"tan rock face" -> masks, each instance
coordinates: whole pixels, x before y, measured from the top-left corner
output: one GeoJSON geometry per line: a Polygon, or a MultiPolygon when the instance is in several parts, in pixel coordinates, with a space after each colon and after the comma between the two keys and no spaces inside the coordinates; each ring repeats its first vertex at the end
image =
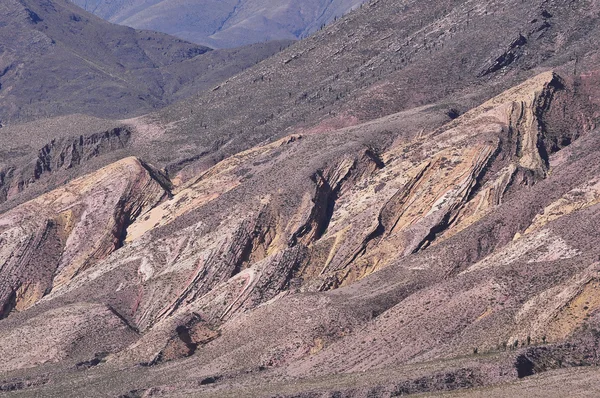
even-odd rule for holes
{"type": "Polygon", "coordinates": [[[560,78],[549,72],[538,76],[472,110],[441,129],[391,149],[382,156],[386,167],[371,175],[338,202],[329,227],[320,244],[330,248],[319,275],[330,275],[322,288],[336,287],[350,283],[393,262],[399,256],[406,256],[451,237],[474,223],[502,202],[510,184],[520,175],[531,175],[535,179],[544,178],[548,166],[542,158],[537,145],[544,133],[538,119],[546,111],[558,89],[560,78]]]}
{"type": "Polygon", "coordinates": [[[201,207],[218,198],[223,194],[237,187],[245,180],[244,174],[239,172],[247,165],[268,161],[274,152],[287,145],[291,144],[301,137],[298,136],[290,136],[263,147],[254,148],[231,157],[221,162],[185,185],[178,188],[176,196],[170,200],[157,207],[131,225],[126,238],[126,242],[131,242],[150,230],[170,223],[178,217],[194,209],[201,207]]]}
{"type": "Polygon", "coordinates": [[[2,315],[6,317],[13,308],[18,311],[26,310],[45,295],[59,290],[78,274],[104,258],[121,246],[128,224],[155,205],[167,195],[160,184],[153,179],[143,165],[136,158],[127,158],[89,175],[73,181],[65,186],[24,204],[4,214],[0,218],[0,271],[6,276],[0,284],[0,307],[4,308],[2,315]]]}
{"type": "Polygon", "coordinates": [[[525,234],[538,230],[548,223],[577,211],[582,210],[600,203],[600,180],[594,179],[570,191],[564,195],[558,200],[552,203],[545,208],[541,214],[537,215],[530,226],[526,229],[525,234]]]}

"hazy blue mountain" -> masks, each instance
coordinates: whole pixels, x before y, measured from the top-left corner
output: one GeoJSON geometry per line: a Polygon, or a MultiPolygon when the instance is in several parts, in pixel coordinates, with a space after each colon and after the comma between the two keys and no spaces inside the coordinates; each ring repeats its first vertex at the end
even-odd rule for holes
{"type": "Polygon", "coordinates": [[[271,55],[288,43],[262,43],[234,50],[211,51],[208,47],[193,44],[166,34],[135,29],[110,23],[88,13],[66,0],[41,1],[37,0],[1,0],[0,5],[0,120],[4,125],[47,117],[80,113],[103,117],[123,117],[147,112],[208,88],[271,55]]]}
{"type": "Polygon", "coordinates": [[[298,39],[319,29],[322,25],[330,22],[361,4],[365,0],[181,0],[71,0],[76,4],[106,20],[140,29],[150,29],[171,34],[190,41],[216,48],[223,47],[232,47],[269,40],[286,39],[298,39]]]}

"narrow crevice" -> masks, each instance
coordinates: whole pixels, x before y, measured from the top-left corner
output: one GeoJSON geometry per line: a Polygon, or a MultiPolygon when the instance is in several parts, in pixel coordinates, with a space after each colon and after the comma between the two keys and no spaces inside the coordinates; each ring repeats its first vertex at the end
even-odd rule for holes
{"type": "Polygon", "coordinates": [[[138,159],[140,163],[149,174],[152,179],[159,184],[166,193],[169,199],[173,197],[172,191],[173,189],[173,185],[167,174],[162,172],[158,170],[148,163],[140,159],[138,159]]]}
{"type": "Polygon", "coordinates": [[[311,180],[316,184],[316,190],[313,200],[314,205],[307,222],[292,235],[289,246],[291,247],[297,244],[300,239],[311,234],[306,244],[319,240],[326,234],[334,214],[335,207],[343,191],[350,179],[356,180],[361,178],[368,169],[363,162],[365,157],[367,158],[367,165],[370,161],[375,165],[375,169],[380,170],[386,166],[379,156],[373,149],[370,148],[365,150],[362,160],[355,160],[352,165],[341,179],[331,186],[330,181],[325,176],[322,170],[319,170],[311,176],[311,180]]]}
{"type": "Polygon", "coordinates": [[[451,212],[447,212],[442,220],[437,224],[431,228],[429,233],[425,236],[417,246],[411,253],[414,254],[426,248],[436,239],[438,235],[442,233],[450,226],[451,222],[451,212]]]}
{"type": "MultiPolygon", "coordinates": [[[[129,228],[142,214],[142,207],[138,206],[133,209],[128,209],[128,203],[131,199],[126,197],[121,197],[116,206],[115,217],[115,228],[114,235],[116,240],[115,245],[115,250],[122,248],[125,244],[129,228]]],[[[137,159],[148,173],[153,181],[159,184],[164,193],[161,199],[150,208],[147,208],[144,214],[153,209],[162,203],[167,199],[173,198],[172,189],[172,184],[169,178],[149,164],[139,159],[137,159]]]]}
{"type": "Polygon", "coordinates": [[[122,321],[129,329],[133,331],[137,334],[141,333],[140,332],[138,328],[130,323],[125,317],[118,312],[115,308],[108,304],[106,304],[106,308],[114,315],[122,321]]]}
{"type": "Polygon", "coordinates": [[[549,159],[550,154],[559,150],[558,148],[553,149],[549,149],[545,140],[547,137],[547,133],[549,130],[544,120],[544,115],[550,110],[554,97],[554,92],[564,89],[564,85],[557,76],[549,83],[547,88],[538,98],[538,102],[535,106],[534,115],[538,124],[538,133],[536,145],[536,148],[543,163],[545,170],[548,170],[550,162],[549,159]]]}
{"type": "MultiPolygon", "coordinates": [[[[449,209],[442,219],[435,225],[431,228],[429,232],[421,241],[411,253],[414,254],[426,248],[434,242],[436,238],[448,229],[454,222],[461,205],[460,202],[456,208],[449,209]]],[[[464,205],[473,199],[481,189],[484,184],[485,177],[491,168],[501,152],[502,146],[500,142],[496,149],[473,179],[474,183],[465,197],[462,202],[462,205],[464,205]]]]}
{"type": "Polygon", "coordinates": [[[240,229],[238,239],[244,241],[243,246],[239,254],[233,257],[233,269],[230,275],[232,277],[238,274],[254,262],[262,260],[266,255],[268,248],[272,241],[270,234],[274,227],[272,216],[268,210],[260,213],[255,222],[252,232],[248,233],[244,227],[240,229]]]}
{"type": "Polygon", "coordinates": [[[408,198],[417,182],[422,178],[431,166],[429,162],[422,170],[402,187],[400,191],[395,194],[384,206],[379,216],[379,222],[387,231],[388,235],[392,233],[396,227],[403,213],[397,210],[405,203],[407,196],[408,198]]]}
{"type": "Polygon", "coordinates": [[[544,167],[545,171],[549,169],[550,163],[549,154],[543,139],[543,135],[541,134],[540,134],[537,141],[536,146],[538,152],[541,160],[542,160],[544,167]]]}
{"type": "Polygon", "coordinates": [[[354,254],[348,262],[347,260],[345,267],[354,262],[358,258],[366,254],[368,248],[370,243],[375,240],[383,236],[385,232],[385,228],[381,220],[381,214],[378,219],[378,225],[363,241],[360,247],[354,254]]]}
{"type": "Polygon", "coordinates": [[[0,320],[7,318],[10,314],[15,308],[17,303],[16,290],[17,289],[13,289],[1,308],[0,309],[0,320]]]}
{"type": "MultiPolygon", "coordinates": [[[[244,265],[248,263],[252,254],[254,246],[254,241],[256,236],[250,236],[245,243],[245,244],[240,255],[236,260],[232,271],[230,277],[233,277],[238,274],[244,269],[244,265]]],[[[256,235],[256,231],[252,234],[256,235]]]]}
{"type": "Polygon", "coordinates": [[[485,163],[473,178],[473,183],[462,202],[457,205],[457,207],[449,209],[440,222],[439,222],[431,228],[429,232],[413,250],[411,253],[414,254],[426,248],[434,242],[436,238],[448,229],[453,223],[461,206],[463,206],[473,200],[480,191],[487,181],[486,178],[498,158],[502,152],[504,144],[502,140],[500,140],[494,151],[489,157],[485,163]]]}
{"type": "Polygon", "coordinates": [[[330,224],[331,220],[333,216],[336,203],[339,198],[339,192],[340,188],[345,180],[349,176],[347,175],[343,180],[339,182],[336,188],[332,190],[328,183],[327,188],[328,191],[324,200],[324,213],[318,222],[313,239],[315,241],[320,239],[324,235],[328,228],[330,224]]]}
{"type": "Polygon", "coordinates": [[[478,174],[475,179],[475,183],[471,189],[465,201],[466,204],[471,201],[480,191],[487,181],[486,177],[494,165],[499,156],[502,152],[504,145],[503,141],[501,138],[495,150],[491,155],[486,163],[478,174]]]}
{"type": "Polygon", "coordinates": [[[310,177],[316,186],[316,191],[312,200],[314,204],[309,215],[307,222],[298,229],[290,238],[290,247],[294,246],[304,237],[309,236],[308,241],[303,243],[308,244],[313,241],[320,239],[328,228],[335,207],[335,203],[337,199],[337,195],[330,185],[328,180],[323,176],[323,172],[320,170],[310,177]]]}
{"type": "Polygon", "coordinates": [[[126,198],[121,198],[116,207],[115,218],[115,227],[114,234],[115,240],[114,249],[115,251],[123,247],[125,244],[128,228],[132,223],[132,219],[130,211],[125,210],[126,202],[126,198]]]}
{"type": "Polygon", "coordinates": [[[377,169],[381,170],[381,169],[385,168],[385,164],[378,153],[374,150],[370,148],[365,151],[365,156],[372,161],[373,161],[377,168],[377,169]]]}

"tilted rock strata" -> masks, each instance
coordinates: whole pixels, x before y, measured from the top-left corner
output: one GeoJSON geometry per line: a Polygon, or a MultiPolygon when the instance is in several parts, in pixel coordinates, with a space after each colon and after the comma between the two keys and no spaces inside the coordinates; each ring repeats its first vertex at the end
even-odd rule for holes
{"type": "MultiPolygon", "coordinates": [[[[595,211],[594,180],[582,174],[543,200],[542,214],[520,208],[519,225],[513,223],[507,205],[520,199],[514,193],[535,192],[570,170],[573,158],[557,162],[562,147],[539,144],[552,141],[554,105],[573,93],[569,82],[548,71],[462,115],[446,125],[390,142],[385,132],[370,133],[368,126],[328,133],[296,135],[229,157],[173,191],[152,167],[130,157],[3,214],[3,235],[26,236],[33,243],[30,260],[41,253],[61,253],[50,269],[40,274],[33,260],[23,263],[4,262],[20,272],[5,293],[9,309],[27,315],[26,308],[47,313],[64,302],[90,301],[105,304],[136,336],[122,345],[111,342],[106,364],[159,366],[183,360],[222,372],[249,367],[276,369],[292,377],[331,372],[352,372],[404,363],[465,355],[474,343],[483,351],[524,341],[558,343],[574,333],[595,307],[595,261],[590,261],[589,239],[576,244],[566,232],[553,227],[571,217],[580,221],[583,211],[595,211]],[[485,229],[494,224],[507,229],[509,237],[486,243],[485,229]],[[107,226],[85,240],[75,239],[90,236],[84,220],[107,226]],[[527,289],[510,276],[516,272],[533,287],[527,289]],[[15,225],[17,216],[27,220],[25,233],[15,225]],[[104,210],[90,215],[89,205],[104,210]],[[348,361],[339,363],[340,352],[348,361]]],[[[593,139],[587,114],[576,116],[566,110],[561,117],[572,122],[572,129],[561,132],[574,141],[593,139]]],[[[6,319],[22,326],[27,319],[10,316],[6,319]]],[[[28,358],[14,367],[35,366],[28,358]]],[[[22,250],[14,243],[5,253],[22,250]]]]}
{"type": "Polygon", "coordinates": [[[3,215],[0,219],[0,270],[7,277],[2,279],[0,291],[1,316],[8,316],[11,310],[23,311],[34,304],[45,295],[68,284],[72,278],[121,247],[128,224],[167,196],[161,185],[151,177],[146,168],[136,158],[127,158],[91,174],[73,181],[67,185],[19,206],[3,215]]]}

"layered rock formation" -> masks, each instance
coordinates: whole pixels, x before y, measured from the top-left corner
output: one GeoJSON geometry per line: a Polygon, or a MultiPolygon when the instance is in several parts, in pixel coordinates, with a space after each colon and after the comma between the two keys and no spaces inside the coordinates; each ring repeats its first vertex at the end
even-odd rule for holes
{"type": "MultiPolygon", "coordinates": [[[[536,369],[552,368],[547,358],[559,355],[572,363],[597,361],[584,331],[595,327],[597,261],[592,237],[573,240],[572,234],[594,222],[596,201],[595,152],[585,152],[597,139],[594,130],[598,112],[592,97],[578,94],[571,78],[547,71],[446,123],[432,117],[427,107],[365,125],[328,133],[295,135],[229,157],[183,185],[173,186],[157,169],[129,157],[4,213],[1,221],[3,274],[3,313],[8,332],[1,340],[7,369],[27,368],[47,361],[82,360],[93,357],[102,346],[104,368],[144,365],[150,369],[188,357],[202,376],[232,377],[245,369],[270,369],[267,377],[312,377],[323,373],[332,375],[472,355],[473,351],[495,353],[497,360],[471,358],[504,374],[471,373],[474,365],[456,358],[444,377],[459,380],[455,386],[436,380],[438,367],[390,388],[385,373],[380,385],[391,390],[411,392],[482,385],[519,376],[508,347],[547,345],[524,354],[536,369]],[[14,332],[30,328],[49,327],[62,317],[76,319],[81,329],[61,331],[45,357],[28,340],[17,342],[14,332]],[[69,351],[63,343],[94,334],[103,327],[108,338],[101,345],[69,351]],[[565,341],[582,341],[584,359],[560,350],[565,341]],[[430,128],[401,137],[388,132],[419,122],[430,128]],[[26,350],[30,356],[16,358],[19,349],[26,350]]],[[[185,375],[179,388],[189,388],[185,375]]]]}
{"type": "MultiPolygon", "coordinates": [[[[558,10],[564,2],[542,3],[543,8],[510,1],[482,4],[437,2],[431,14],[414,2],[394,15],[398,2],[381,0],[266,62],[175,108],[125,121],[103,122],[101,132],[77,125],[76,131],[30,128],[29,146],[8,140],[1,182],[5,200],[0,215],[0,365],[0,391],[17,389],[20,396],[86,396],[97,390],[112,396],[249,396],[253,397],[390,396],[464,389],[471,397],[486,391],[505,397],[525,386],[541,397],[563,377],[565,386],[597,385],[600,338],[598,219],[599,215],[600,76],[595,48],[573,24],[592,26],[600,6],[595,2],[558,10]],[[467,74],[454,69],[446,74],[460,77],[443,92],[433,91],[435,66],[458,45],[450,38],[391,47],[369,54],[364,43],[323,65],[300,66],[337,44],[339,38],[376,32],[375,21],[406,27],[408,36],[441,31],[440,25],[462,41],[493,12],[514,16],[506,26],[531,26],[490,53],[476,45],[467,74]],[[320,78],[352,57],[371,75],[351,86],[348,78],[328,90],[320,78]],[[414,63],[395,71],[380,62],[388,54],[413,54],[414,63]],[[392,89],[393,77],[418,78],[422,93],[404,84],[392,89]],[[318,101],[335,93],[335,87],[346,87],[339,105],[323,104],[318,101]],[[362,31],[343,30],[367,18],[370,10],[377,18],[362,31]],[[263,99],[247,109],[239,109],[242,94],[263,99]],[[410,12],[424,12],[422,30],[410,12]],[[288,86],[276,84],[286,69],[288,86]],[[346,108],[343,120],[332,113],[346,108]],[[569,56],[585,52],[586,61],[569,56]],[[453,47],[440,49],[445,39],[453,47]],[[425,75],[414,74],[420,64],[425,75]],[[302,121],[312,111],[314,119],[302,121]]],[[[461,68],[456,58],[447,68],[461,68]]]]}
{"type": "Polygon", "coordinates": [[[102,169],[91,175],[74,180],[63,188],[58,189],[17,207],[3,214],[0,222],[2,245],[0,257],[3,277],[0,289],[1,317],[7,317],[11,311],[21,312],[32,306],[43,297],[62,288],[74,277],[122,246],[127,226],[140,215],[154,206],[167,195],[160,183],[154,180],[144,165],[134,158],[127,158],[102,169]]]}

